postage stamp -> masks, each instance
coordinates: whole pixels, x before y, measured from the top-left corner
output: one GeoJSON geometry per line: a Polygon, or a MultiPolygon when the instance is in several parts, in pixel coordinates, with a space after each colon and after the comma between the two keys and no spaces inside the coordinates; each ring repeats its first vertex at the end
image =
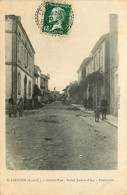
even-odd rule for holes
{"type": "Polygon", "coordinates": [[[64,35],[68,35],[69,28],[70,26],[70,22],[71,8],[72,6],[68,4],[64,4],[51,2],[45,2],[45,9],[43,17],[42,32],[44,32],[52,34],[64,35]]]}

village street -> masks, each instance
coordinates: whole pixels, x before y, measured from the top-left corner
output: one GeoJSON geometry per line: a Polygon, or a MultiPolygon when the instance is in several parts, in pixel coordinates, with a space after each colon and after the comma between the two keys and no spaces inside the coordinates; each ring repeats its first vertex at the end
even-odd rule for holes
{"type": "Polygon", "coordinates": [[[10,169],[33,170],[106,170],[117,169],[117,128],[116,128],[102,120],[98,123],[94,123],[94,114],[83,111],[77,109],[71,105],[65,105],[61,102],[57,101],[49,104],[42,108],[34,110],[25,111],[23,117],[9,118],[7,115],[6,120],[6,137],[7,159],[7,168],[10,169]]]}

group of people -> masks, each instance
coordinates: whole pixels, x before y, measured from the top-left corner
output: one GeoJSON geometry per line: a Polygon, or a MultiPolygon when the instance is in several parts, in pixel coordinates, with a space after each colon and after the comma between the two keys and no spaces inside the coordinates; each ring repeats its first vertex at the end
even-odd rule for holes
{"type": "Polygon", "coordinates": [[[108,106],[108,102],[105,96],[103,97],[101,101],[101,105],[93,108],[93,98],[91,94],[90,95],[89,97],[87,101],[87,99],[84,99],[84,107],[89,110],[94,110],[95,116],[95,122],[99,121],[100,116],[100,112],[102,115],[102,120],[106,119],[106,117],[108,106]]]}
{"type": "Polygon", "coordinates": [[[24,108],[24,103],[22,98],[20,98],[18,104],[16,103],[12,97],[8,100],[9,106],[8,107],[8,111],[9,117],[13,117],[12,116],[16,117],[17,115],[17,113],[19,113],[19,117],[22,117],[24,108]]]}

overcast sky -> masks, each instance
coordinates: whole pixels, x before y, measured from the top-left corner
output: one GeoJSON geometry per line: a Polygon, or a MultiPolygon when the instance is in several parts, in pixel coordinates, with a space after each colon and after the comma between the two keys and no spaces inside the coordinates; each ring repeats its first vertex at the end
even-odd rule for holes
{"type": "Polygon", "coordinates": [[[56,37],[42,33],[40,33],[38,28],[35,22],[35,14],[36,10],[41,3],[41,1],[36,1],[22,2],[24,1],[18,2],[12,1],[6,4],[5,5],[6,14],[13,14],[21,16],[22,20],[21,20],[24,27],[34,48],[36,52],[35,57],[35,64],[41,68],[43,74],[50,74],[49,89],[53,90],[55,86],[57,88],[55,89],[60,91],[66,87],[70,82],[78,79],[77,71],[84,58],[88,57],[93,47],[100,37],[102,35],[109,32],[109,14],[115,13],[118,14],[118,8],[117,4],[112,1],[70,1],[74,14],[74,22],[68,36],[60,37],[56,37]]]}

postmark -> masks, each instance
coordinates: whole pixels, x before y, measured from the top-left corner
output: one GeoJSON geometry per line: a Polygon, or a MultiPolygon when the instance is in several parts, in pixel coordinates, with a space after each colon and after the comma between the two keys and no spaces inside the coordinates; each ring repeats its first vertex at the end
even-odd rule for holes
{"type": "Polygon", "coordinates": [[[38,8],[35,15],[35,19],[36,23],[38,26],[41,32],[44,33],[54,35],[68,35],[69,31],[72,26],[74,19],[74,14],[72,10],[72,5],[64,3],[47,2],[43,2],[38,8]]]}

